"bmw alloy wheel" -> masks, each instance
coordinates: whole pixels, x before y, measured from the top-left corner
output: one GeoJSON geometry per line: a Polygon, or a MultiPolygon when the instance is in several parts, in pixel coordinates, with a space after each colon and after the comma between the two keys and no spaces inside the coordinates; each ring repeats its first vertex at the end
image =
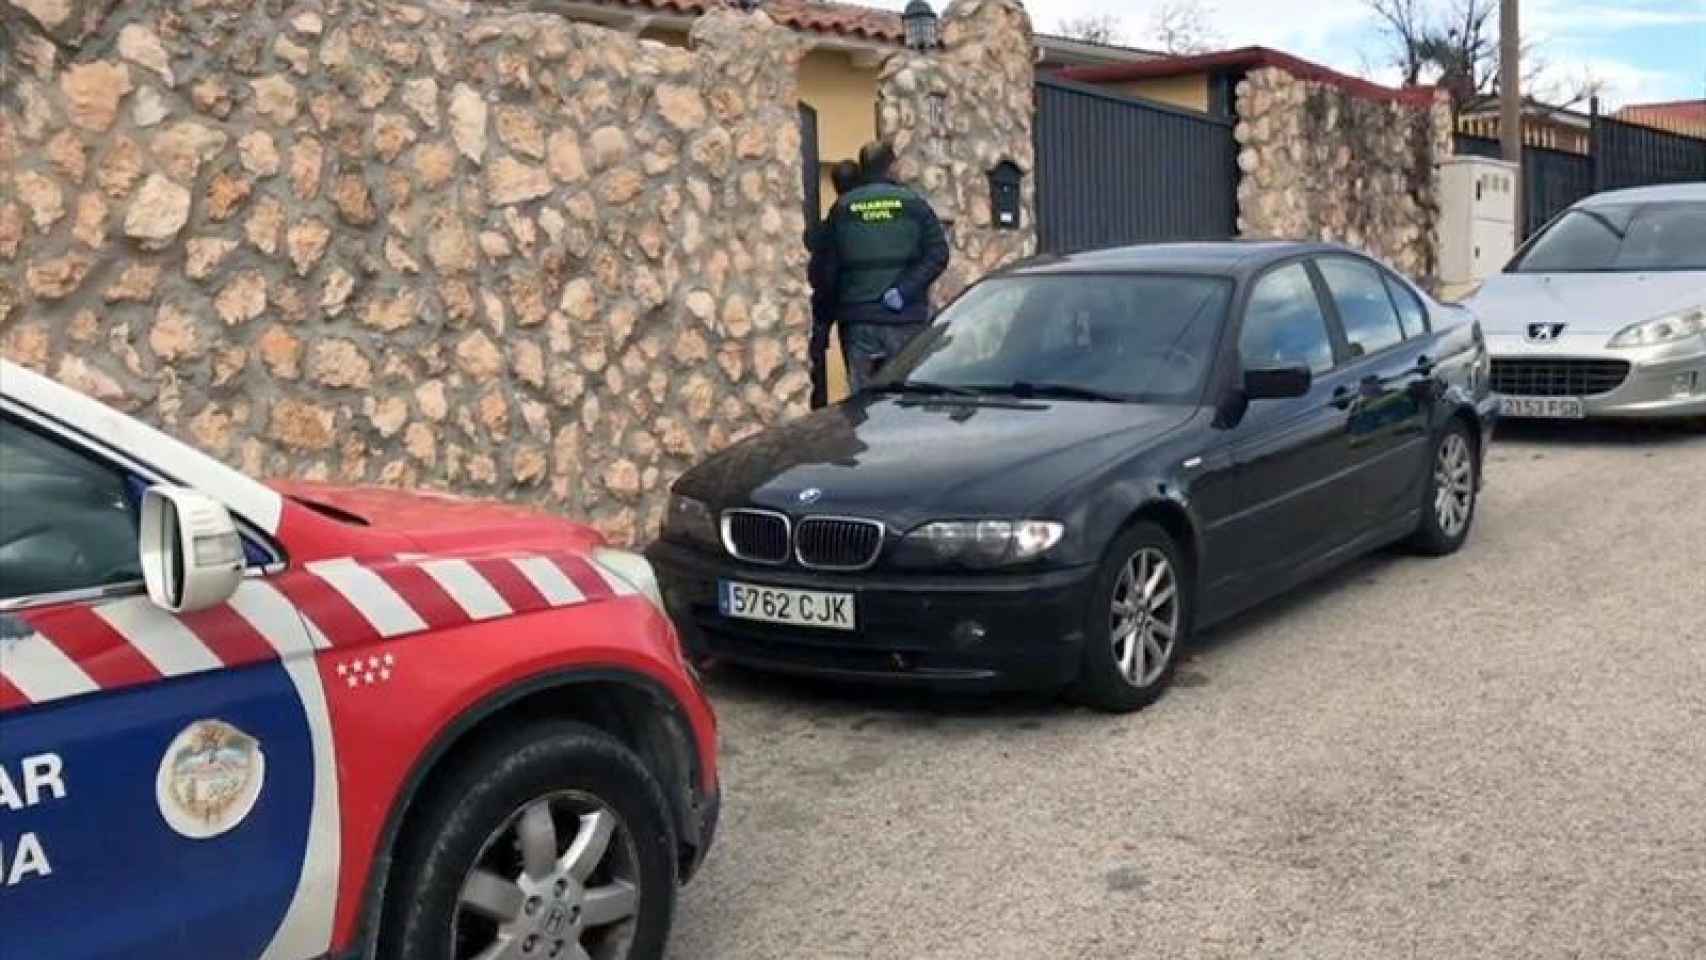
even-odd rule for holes
{"type": "Polygon", "coordinates": [[[1110,620],[1114,660],[1123,678],[1133,687],[1146,688],[1161,677],[1171,660],[1179,630],[1180,610],[1177,581],[1172,566],[1164,554],[1155,548],[1145,547],[1131,557],[1122,570],[1113,592],[1110,620]]]}
{"type": "Polygon", "coordinates": [[[616,812],[595,797],[578,791],[562,791],[539,798],[517,810],[489,836],[461,886],[453,929],[454,960],[622,960],[629,954],[642,897],[634,840],[616,812]]]}
{"type": "Polygon", "coordinates": [[[1446,436],[1440,446],[1435,467],[1435,503],[1436,519],[1440,532],[1453,539],[1461,535],[1469,522],[1474,496],[1474,467],[1468,444],[1462,434],[1454,431],[1446,436]]]}

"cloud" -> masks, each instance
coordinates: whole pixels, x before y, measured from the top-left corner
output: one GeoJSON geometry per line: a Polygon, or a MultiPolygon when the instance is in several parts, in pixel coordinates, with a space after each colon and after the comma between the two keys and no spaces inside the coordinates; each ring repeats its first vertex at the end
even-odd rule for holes
{"type": "MultiPolygon", "coordinates": [[[[1539,0],[1532,9],[1523,10],[1523,15],[1528,27],[1546,33],[1584,33],[1593,35],[1647,28],[1698,25],[1706,26],[1706,5],[1653,3],[1636,5],[1623,3],[1585,2],[1564,2],[1560,0],[1539,0]]],[[[1706,34],[1702,34],[1702,43],[1706,45],[1706,34]]]]}
{"type": "Polygon", "coordinates": [[[1618,59],[1598,56],[1560,56],[1557,62],[1546,66],[1537,81],[1542,90],[1566,91],[1581,88],[1583,80],[1590,78],[1603,84],[1601,94],[1602,108],[1608,113],[1626,104],[1675,100],[1699,95],[1698,89],[1689,89],[1686,78],[1672,72],[1647,68],[1618,59]]]}

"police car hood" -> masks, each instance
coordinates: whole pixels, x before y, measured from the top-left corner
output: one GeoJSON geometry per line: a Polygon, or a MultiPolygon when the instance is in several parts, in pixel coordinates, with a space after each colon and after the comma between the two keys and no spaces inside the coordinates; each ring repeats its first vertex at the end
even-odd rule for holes
{"type": "Polygon", "coordinates": [[[588,527],[527,508],[430,491],[407,491],[369,487],[350,487],[291,480],[274,480],[268,484],[295,505],[355,528],[364,528],[405,537],[423,552],[474,552],[509,550],[554,550],[589,551],[605,544],[602,536],[588,527]]]}
{"type": "Polygon", "coordinates": [[[1706,303],[1706,271],[1672,271],[1668,272],[1510,273],[1496,274],[1465,304],[1480,320],[1486,334],[1497,336],[1524,335],[1527,323],[1545,321],[1566,323],[1566,332],[1613,335],[1627,325],[1706,303]]]}

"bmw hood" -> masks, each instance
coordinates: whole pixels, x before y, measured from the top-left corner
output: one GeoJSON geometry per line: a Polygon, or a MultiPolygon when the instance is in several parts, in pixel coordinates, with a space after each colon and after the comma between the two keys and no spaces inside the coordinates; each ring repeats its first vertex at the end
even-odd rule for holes
{"type": "Polygon", "coordinates": [[[751,504],[790,513],[837,514],[876,518],[902,528],[931,519],[1021,514],[1069,484],[1091,475],[1114,459],[1186,422],[1194,407],[1086,402],[937,402],[916,398],[880,397],[846,402],[765,432],[727,449],[682,477],[675,491],[707,502],[715,510],[751,504]]]}
{"type": "Polygon", "coordinates": [[[1480,321],[1488,336],[1524,336],[1528,322],[1564,323],[1566,334],[1602,334],[1609,338],[1627,325],[1706,303],[1706,271],[1525,274],[1507,272],[1493,276],[1466,304],[1480,321]]]}

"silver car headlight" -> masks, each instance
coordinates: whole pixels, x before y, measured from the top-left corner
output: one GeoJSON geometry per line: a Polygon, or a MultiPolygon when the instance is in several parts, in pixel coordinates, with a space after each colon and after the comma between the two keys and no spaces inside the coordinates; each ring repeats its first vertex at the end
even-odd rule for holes
{"type": "Polygon", "coordinates": [[[1673,342],[1696,336],[1706,336],[1706,305],[1679,311],[1629,325],[1617,333],[1608,343],[1609,348],[1630,348],[1650,346],[1673,342]]]}
{"type": "Polygon", "coordinates": [[[914,529],[901,540],[895,559],[898,564],[912,566],[959,565],[978,567],[990,567],[1027,561],[1041,556],[1060,542],[1065,532],[1065,525],[1054,521],[1026,519],[1016,520],[940,521],[925,524],[914,529]]]}

